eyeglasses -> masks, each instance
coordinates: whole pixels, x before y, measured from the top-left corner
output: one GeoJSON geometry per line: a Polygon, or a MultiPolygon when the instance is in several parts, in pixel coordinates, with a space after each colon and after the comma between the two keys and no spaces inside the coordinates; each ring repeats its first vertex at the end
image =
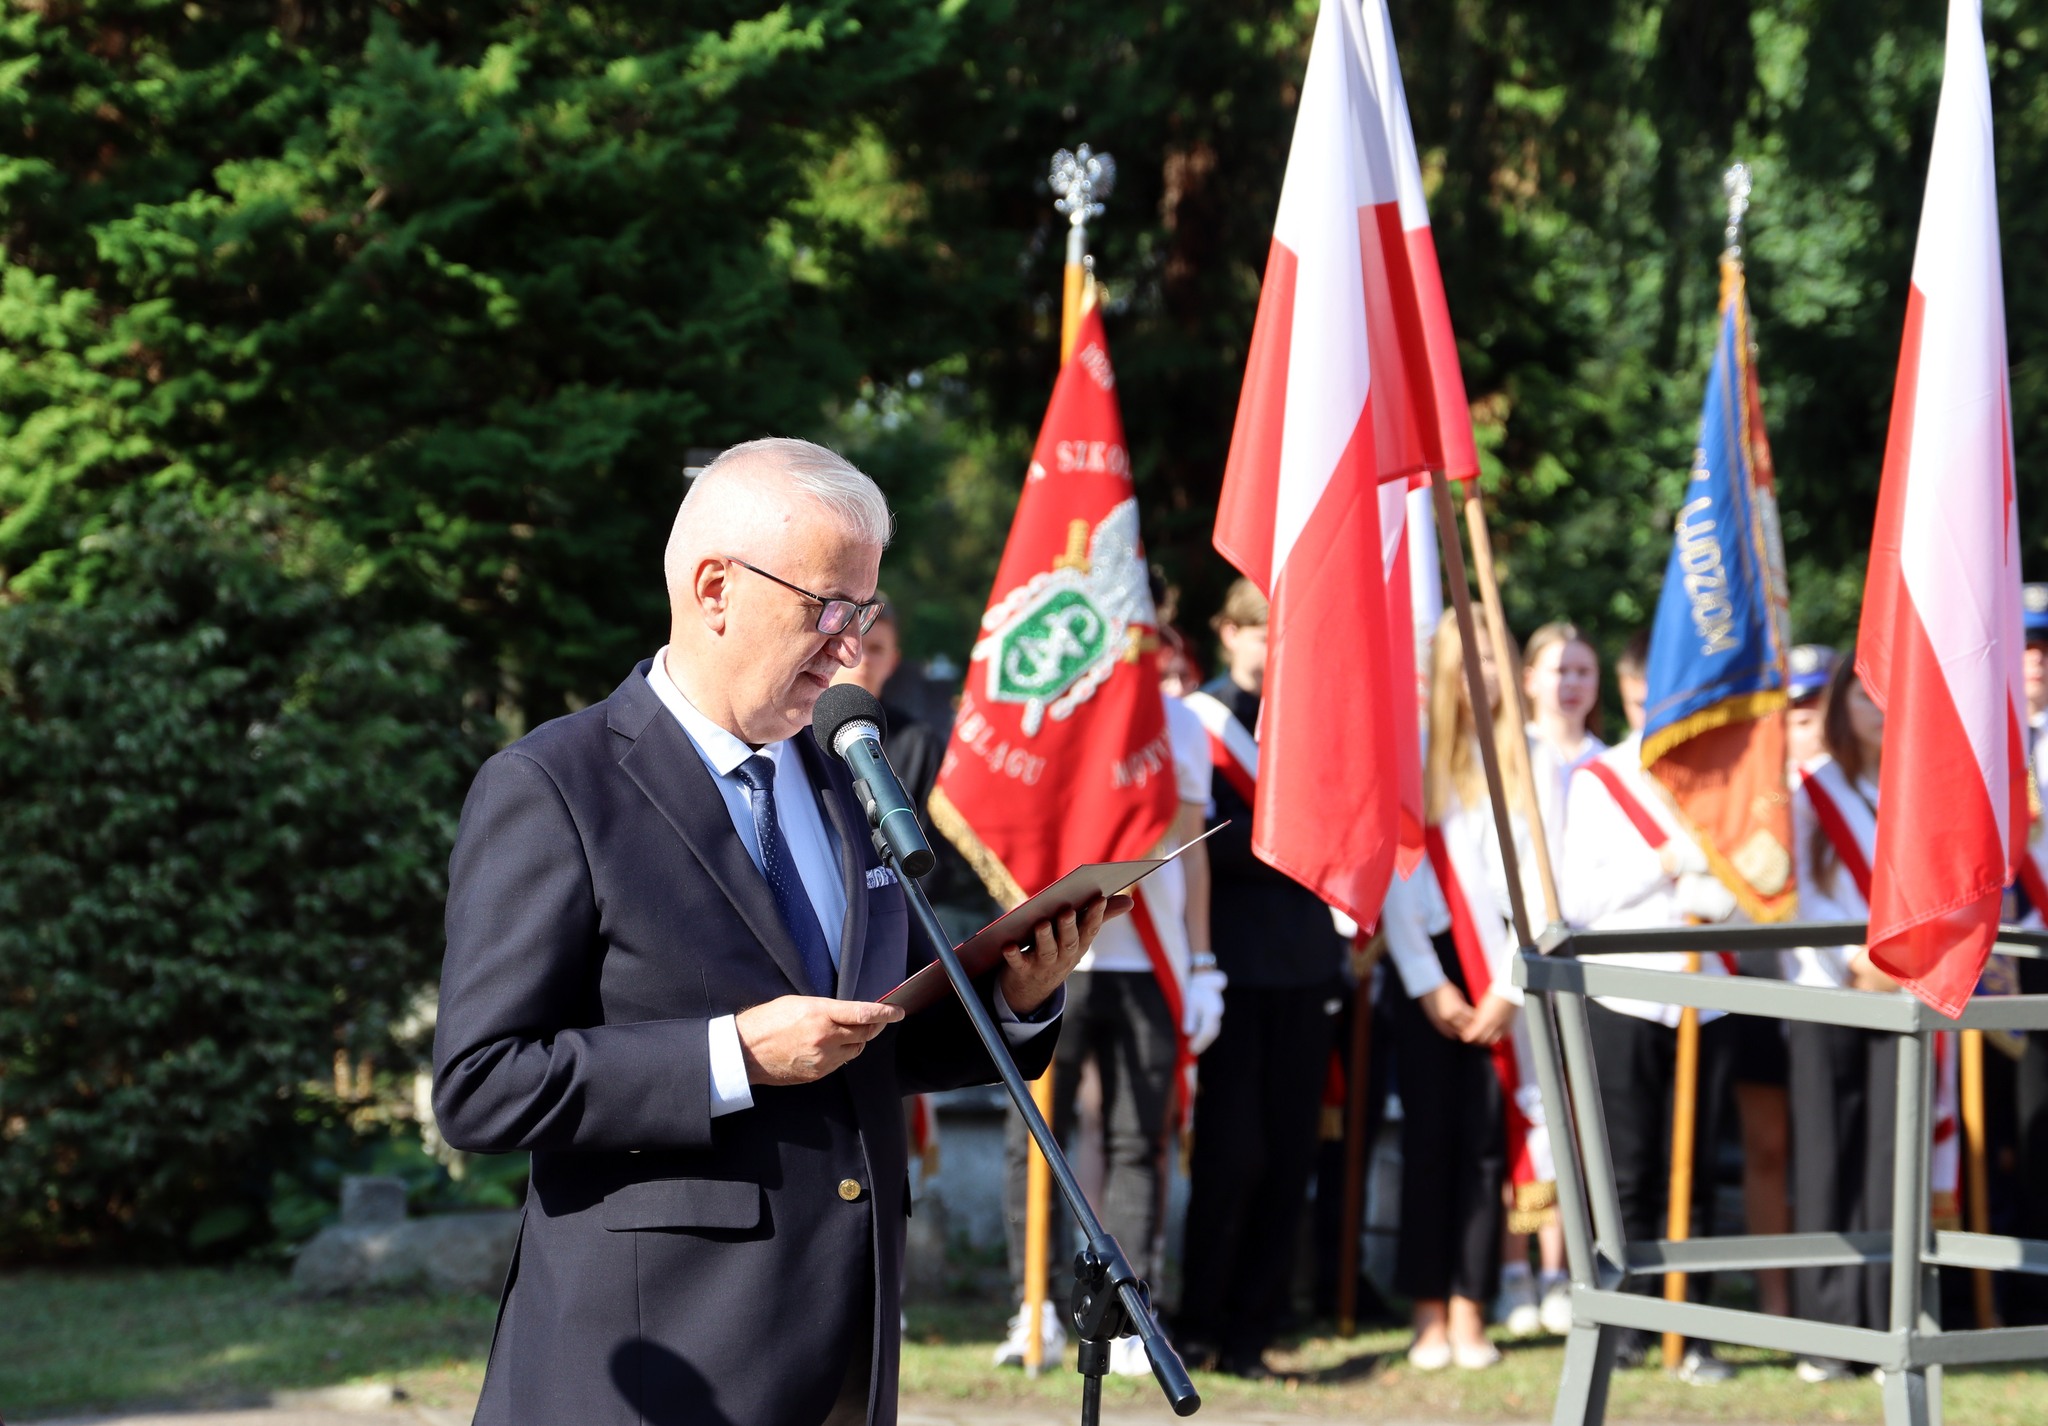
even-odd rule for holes
{"type": "Polygon", "coordinates": [[[883,601],[879,598],[863,602],[827,597],[814,593],[736,557],[726,557],[729,561],[783,586],[820,606],[816,627],[817,632],[829,636],[841,635],[858,620],[858,633],[865,636],[872,627],[881,611],[883,601]]]}

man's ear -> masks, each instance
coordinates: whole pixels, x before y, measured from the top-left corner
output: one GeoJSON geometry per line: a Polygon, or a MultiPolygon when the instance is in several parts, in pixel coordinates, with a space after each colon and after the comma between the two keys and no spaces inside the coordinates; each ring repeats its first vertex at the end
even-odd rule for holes
{"type": "Polygon", "coordinates": [[[693,568],[691,590],[693,607],[708,631],[723,634],[728,616],[729,564],[723,559],[707,556],[700,559],[693,568]]]}

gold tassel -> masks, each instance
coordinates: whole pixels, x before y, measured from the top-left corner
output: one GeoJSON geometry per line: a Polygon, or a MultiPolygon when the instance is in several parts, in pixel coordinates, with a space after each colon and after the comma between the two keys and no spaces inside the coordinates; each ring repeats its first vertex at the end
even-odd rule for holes
{"type": "Polygon", "coordinates": [[[1507,1231],[1512,1234],[1534,1233],[1554,1219],[1557,1201],[1556,1184],[1551,1181],[1532,1181],[1513,1185],[1513,1204],[1508,1213],[1507,1231]]]}

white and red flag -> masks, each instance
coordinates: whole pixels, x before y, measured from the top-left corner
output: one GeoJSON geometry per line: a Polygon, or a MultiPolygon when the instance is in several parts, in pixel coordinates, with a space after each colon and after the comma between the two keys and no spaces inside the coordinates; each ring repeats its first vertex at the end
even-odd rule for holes
{"type": "Polygon", "coordinates": [[[1961,1013],[1994,943],[2004,889],[2025,851],[2027,817],[2019,555],[1989,83],[1978,0],[1951,0],[1943,82],[1909,296],[1858,644],[1857,670],[1887,719],[1868,930],[1871,960],[1931,1006],[1951,1016],[1961,1013]]]}
{"type": "Polygon", "coordinates": [[[1252,846],[1260,856],[1366,926],[1374,925],[1391,872],[1414,865],[1423,852],[1412,623],[1403,499],[1408,485],[1437,470],[1457,479],[1477,473],[1471,428],[1384,0],[1325,0],[1313,39],[1219,506],[1215,546],[1266,593],[1271,605],[1252,846]]]}

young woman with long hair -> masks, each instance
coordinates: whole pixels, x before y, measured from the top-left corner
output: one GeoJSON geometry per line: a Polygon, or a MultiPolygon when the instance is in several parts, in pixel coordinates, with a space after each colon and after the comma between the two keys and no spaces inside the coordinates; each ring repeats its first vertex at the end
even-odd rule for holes
{"type": "MultiPolygon", "coordinates": [[[[1530,636],[1523,658],[1522,690],[1528,717],[1526,733],[1534,800],[1540,814],[1551,864],[1559,876],[1571,773],[1608,746],[1588,730],[1596,715],[1601,672],[1597,655],[1584,633],[1572,622],[1555,620],[1541,626],[1530,636]]],[[[1545,1331],[1561,1336],[1570,1328],[1571,1314],[1562,1231],[1554,1213],[1518,1213],[1511,1204],[1500,1295],[1494,1314],[1512,1336],[1525,1337],[1545,1331]],[[1517,1230],[1533,1220],[1538,1244],[1538,1275],[1530,1271],[1529,1232],[1517,1230]]],[[[1530,866],[1524,882],[1530,886],[1532,915],[1541,907],[1540,890],[1530,866]]]]}
{"type": "Polygon", "coordinates": [[[1572,622],[1558,620],[1542,625],[1530,636],[1524,656],[1523,688],[1528,716],[1527,730],[1534,791],[1554,864],[1564,831],[1567,796],[1573,771],[1609,746],[1590,730],[1597,712],[1600,684],[1599,656],[1586,635],[1572,622]]]}
{"type": "MultiPolygon", "coordinates": [[[[1499,1276],[1506,1181],[1532,1173],[1530,1137],[1511,1034],[1522,996],[1509,979],[1515,939],[1508,925],[1506,881],[1482,770],[1476,722],[1467,696],[1459,631],[1448,614],[1437,631],[1432,664],[1424,777],[1427,859],[1389,893],[1383,922],[1401,990],[1393,1009],[1396,1078],[1403,1105],[1402,1217],[1396,1267],[1396,1287],[1414,1300],[1415,1339],[1407,1355],[1417,1369],[1491,1367],[1500,1357],[1485,1335],[1484,1309],[1499,1276]]],[[[1490,701],[1497,707],[1502,671],[1494,666],[1490,641],[1481,634],[1482,662],[1490,701]]],[[[1527,787],[1510,788],[1514,803],[1529,806],[1527,787]]],[[[1519,738],[1521,730],[1496,725],[1496,739],[1519,738]]]]}

